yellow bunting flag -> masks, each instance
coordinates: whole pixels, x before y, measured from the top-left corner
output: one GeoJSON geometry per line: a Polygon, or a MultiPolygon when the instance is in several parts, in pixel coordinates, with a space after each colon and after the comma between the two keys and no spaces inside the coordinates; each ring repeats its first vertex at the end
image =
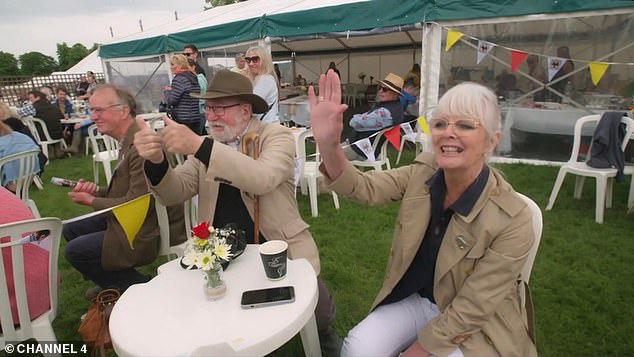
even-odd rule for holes
{"type": "Polygon", "coordinates": [[[590,62],[589,67],[593,84],[597,87],[598,83],[604,75],[609,65],[610,64],[598,62],[590,62]]]}
{"type": "Polygon", "coordinates": [[[463,33],[453,30],[448,30],[445,51],[448,51],[463,35],[463,33]]]}
{"type": "Polygon", "coordinates": [[[423,131],[427,136],[430,136],[430,132],[427,124],[426,119],[424,116],[422,116],[418,118],[417,121],[419,125],[423,131]]]}
{"type": "Polygon", "coordinates": [[[129,242],[131,249],[133,249],[133,242],[142,226],[145,220],[149,208],[150,200],[150,194],[148,193],[133,200],[112,208],[112,210],[116,218],[121,225],[129,242]]]}

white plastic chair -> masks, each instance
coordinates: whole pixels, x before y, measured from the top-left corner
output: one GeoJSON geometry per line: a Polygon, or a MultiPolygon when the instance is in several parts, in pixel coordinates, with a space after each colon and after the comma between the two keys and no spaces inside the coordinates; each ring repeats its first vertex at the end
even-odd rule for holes
{"type": "Polygon", "coordinates": [[[58,305],[58,255],[62,226],[62,222],[57,218],[41,218],[0,225],[0,237],[10,237],[10,241],[0,243],[1,250],[11,249],[14,287],[20,326],[15,328],[16,323],[13,319],[10,305],[6,274],[2,254],[0,254],[0,307],[0,322],[2,326],[2,333],[0,333],[0,350],[4,349],[7,341],[22,341],[32,338],[44,342],[56,342],[56,337],[52,325],[53,320],[55,319],[58,305]],[[24,262],[23,244],[31,244],[22,239],[22,234],[48,230],[51,243],[48,262],[49,310],[33,320],[30,316],[28,306],[24,267],[28,262],[24,262]]]}
{"type": "Polygon", "coordinates": [[[91,146],[94,153],[92,157],[93,159],[93,165],[94,181],[97,185],[99,181],[99,162],[103,165],[105,177],[108,185],[112,177],[112,173],[111,162],[117,161],[119,152],[118,143],[115,139],[107,135],[103,135],[99,133],[95,124],[93,124],[88,129],[89,138],[91,143],[91,146]]]}
{"type": "Polygon", "coordinates": [[[39,171],[39,150],[33,150],[15,154],[0,158],[0,174],[1,176],[3,167],[10,162],[17,161],[18,167],[18,176],[16,182],[16,190],[15,194],[27,205],[33,214],[34,217],[39,218],[40,214],[38,209],[34,201],[30,199],[29,192],[30,187],[39,171]]]}
{"type": "MultiPolygon", "coordinates": [[[[560,169],[550,196],[546,210],[552,209],[565,177],[567,173],[577,175],[574,193],[574,198],[579,199],[582,193],[585,177],[594,177],[596,181],[596,198],[595,219],[597,223],[603,223],[604,211],[605,207],[611,208],[612,202],[612,191],[613,179],[617,174],[617,168],[609,168],[603,169],[590,167],[584,162],[579,162],[578,157],[581,140],[582,129],[585,124],[597,124],[600,119],[601,115],[589,115],[578,119],[574,128],[574,138],[572,152],[570,159],[560,169]]],[[[626,134],[621,145],[621,150],[624,150],[634,130],[634,121],[627,117],[622,117],[621,122],[626,124],[626,134]]]]}
{"type": "MultiPolygon", "coordinates": [[[[170,245],[170,225],[169,217],[166,206],[159,202],[155,195],[155,208],[158,221],[160,236],[160,246],[158,256],[166,256],[168,260],[183,257],[187,243],[184,242],[174,246],[170,245]]],[[[192,223],[196,221],[196,210],[191,199],[183,203],[186,234],[189,239],[191,232],[192,223]]]]}
{"type": "Polygon", "coordinates": [[[629,191],[627,204],[628,210],[628,212],[631,212],[634,208],[634,166],[630,165],[626,165],[624,169],[624,175],[628,175],[632,176],[631,178],[629,191]]]}
{"type": "MultiPolygon", "coordinates": [[[[307,185],[311,208],[311,213],[313,217],[318,217],[318,203],[317,199],[318,189],[318,178],[323,176],[319,170],[320,159],[318,147],[315,146],[316,150],[315,155],[307,157],[306,152],[306,139],[313,137],[312,130],[308,129],[299,134],[297,141],[296,154],[298,160],[299,170],[299,184],[303,187],[307,185]]],[[[333,201],[336,209],[340,208],[338,197],[336,193],[332,190],[333,201]]],[[[301,191],[305,194],[305,189],[301,191]]]]}
{"type": "MultiPolygon", "coordinates": [[[[387,148],[388,142],[387,138],[384,138],[383,142],[380,147],[379,154],[375,157],[375,161],[365,160],[351,160],[350,163],[355,166],[360,167],[371,167],[378,171],[381,171],[383,166],[386,166],[388,170],[391,169],[389,158],[387,154],[387,148]]],[[[372,142],[372,149],[376,154],[381,137],[385,136],[385,132],[391,129],[391,127],[381,130],[376,136],[369,138],[372,142]]],[[[354,143],[349,144],[354,146],[354,143]]]]}
{"type": "MultiPolygon", "coordinates": [[[[423,152],[431,152],[432,150],[431,137],[426,134],[425,133],[418,122],[416,122],[415,131],[409,129],[405,125],[409,126],[409,123],[400,124],[404,134],[401,138],[401,145],[400,150],[397,156],[396,162],[397,166],[400,161],[401,156],[405,143],[409,141],[415,144],[416,149],[415,154],[416,156],[423,152]]],[[[424,110],[424,117],[428,120],[430,119],[433,112],[434,107],[424,110]]]]}
{"type": "MultiPolygon", "coordinates": [[[[524,200],[527,205],[532,212],[532,222],[534,234],[534,241],[520,275],[520,279],[523,283],[518,285],[518,292],[521,302],[521,306],[527,307],[527,291],[532,269],[534,263],[541,239],[543,224],[542,213],[538,205],[530,198],[518,192],[516,192],[519,197],[524,200]]],[[[527,315],[525,318],[527,323],[531,329],[534,328],[534,321],[532,321],[531,316],[527,315]]],[[[532,309],[532,301],[529,302],[532,309]]]]}
{"type": "Polygon", "coordinates": [[[537,252],[540,242],[542,233],[543,225],[542,212],[538,205],[530,198],[518,192],[517,191],[518,196],[523,199],[528,206],[531,210],[533,214],[532,221],[533,228],[535,236],[535,240],[529,254],[521,273],[521,279],[527,283],[529,282],[533,264],[536,257],[537,252]]]}
{"type": "MultiPolygon", "coordinates": [[[[57,139],[52,139],[49,132],[45,122],[41,119],[32,117],[27,117],[22,119],[24,123],[28,126],[33,136],[41,147],[43,154],[48,158],[47,166],[51,159],[49,155],[48,147],[58,144],[60,145],[62,149],[67,149],[67,145],[63,138],[57,139]],[[44,137],[40,136],[40,132],[42,133],[44,137]]],[[[70,157],[70,153],[66,155],[70,157]]]]}

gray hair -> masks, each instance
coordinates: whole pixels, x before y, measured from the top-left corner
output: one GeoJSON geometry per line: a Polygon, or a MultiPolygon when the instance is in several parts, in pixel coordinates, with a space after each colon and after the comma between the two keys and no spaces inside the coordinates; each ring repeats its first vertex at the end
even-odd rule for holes
{"type": "Polygon", "coordinates": [[[483,85],[472,82],[464,82],[449,89],[440,99],[434,115],[437,117],[463,117],[473,119],[479,121],[486,131],[488,138],[492,138],[500,131],[501,125],[501,118],[500,109],[498,104],[497,97],[493,91],[483,85]]]}

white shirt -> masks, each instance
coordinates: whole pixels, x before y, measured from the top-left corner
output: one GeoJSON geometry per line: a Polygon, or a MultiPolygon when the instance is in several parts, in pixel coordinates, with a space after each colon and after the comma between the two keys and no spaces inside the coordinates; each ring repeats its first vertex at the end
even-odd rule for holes
{"type": "Polygon", "coordinates": [[[257,76],[254,84],[253,93],[263,98],[267,103],[270,108],[269,112],[263,117],[259,116],[261,121],[271,123],[279,123],[278,110],[279,98],[277,82],[271,74],[266,74],[257,76]]]}

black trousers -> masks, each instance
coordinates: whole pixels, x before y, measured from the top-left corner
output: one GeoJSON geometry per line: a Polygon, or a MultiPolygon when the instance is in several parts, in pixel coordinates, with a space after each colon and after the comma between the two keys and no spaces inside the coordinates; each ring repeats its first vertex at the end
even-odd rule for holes
{"type": "Polygon", "coordinates": [[[63,234],[67,242],[65,251],[65,255],[68,261],[80,272],[88,279],[92,281],[102,288],[115,287],[123,291],[133,284],[146,282],[150,279],[133,268],[116,271],[110,271],[103,269],[101,261],[105,231],[107,227],[107,223],[105,219],[99,216],[95,216],[78,221],[69,223],[63,226],[63,234]]]}

